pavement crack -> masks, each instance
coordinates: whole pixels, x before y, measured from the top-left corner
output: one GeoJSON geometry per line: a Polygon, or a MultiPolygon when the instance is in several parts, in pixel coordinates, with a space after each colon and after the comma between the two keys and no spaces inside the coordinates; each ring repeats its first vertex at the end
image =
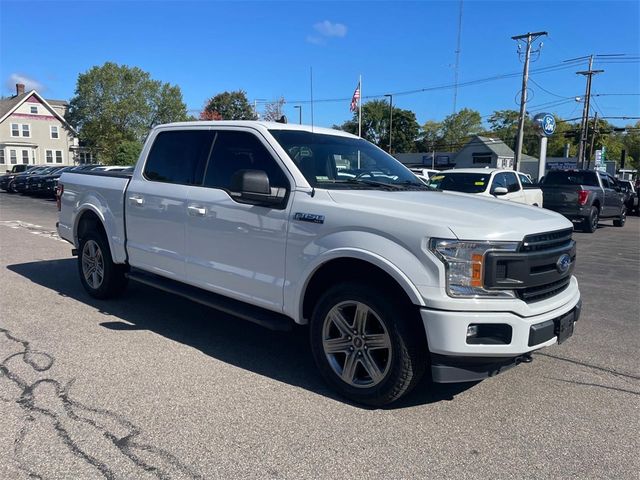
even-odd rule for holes
{"type": "Polygon", "coordinates": [[[617,376],[623,377],[635,380],[640,380],[640,376],[637,376],[630,374],[623,373],[612,369],[595,365],[590,364],[576,360],[571,359],[557,356],[546,353],[536,352],[535,355],[543,356],[570,363],[592,369],[600,371],[611,374],[617,376]]]}
{"type": "Polygon", "coordinates": [[[56,436],[75,457],[96,470],[108,480],[117,478],[116,466],[99,458],[102,452],[90,452],[90,446],[73,438],[85,438],[77,434],[81,429],[107,441],[121,456],[118,460],[130,461],[134,469],[153,475],[160,480],[169,480],[176,477],[196,479],[204,478],[169,452],[156,446],[135,441],[142,433],[142,429],[121,415],[106,409],[91,407],[72,398],[70,391],[73,384],[73,379],[65,384],[54,378],[42,378],[32,382],[17,373],[11,365],[19,361],[18,366],[31,368],[28,372],[42,373],[50,370],[56,360],[52,355],[32,348],[29,341],[17,337],[6,329],[0,327],[0,334],[19,348],[19,351],[8,355],[0,363],[0,378],[7,378],[19,392],[11,398],[2,397],[2,401],[12,401],[19,405],[23,412],[23,424],[14,439],[14,455],[20,469],[32,479],[46,478],[47,474],[36,469],[26,461],[28,457],[26,439],[33,425],[44,420],[52,425],[56,436]],[[52,408],[46,401],[63,408],[52,408]]]}
{"type": "Polygon", "coordinates": [[[604,385],[596,383],[584,382],[577,381],[573,380],[569,380],[551,377],[546,377],[553,380],[554,380],[577,385],[586,386],[591,386],[619,392],[632,394],[633,395],[640,396],[640,392],[638,392],[621,388],[604,385]]]}

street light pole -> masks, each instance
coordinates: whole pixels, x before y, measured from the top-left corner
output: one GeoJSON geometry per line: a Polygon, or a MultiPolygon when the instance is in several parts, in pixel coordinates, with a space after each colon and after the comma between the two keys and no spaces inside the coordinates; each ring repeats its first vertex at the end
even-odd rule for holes
{"type": "Polygon", "coordinates": [[[299,123],[301,126],[302,122],[302,105],[295,105],[294,108],[299,110],[299,123]]]}
{"type": "Polygon", "coordinates": [[[393,153],[392,152],[392,135],[393,107],[393,95],[391,94],[385,94],[384,96],[389,98],[389,109],[390,113],[389,132],[389,154],[393,153]]]}

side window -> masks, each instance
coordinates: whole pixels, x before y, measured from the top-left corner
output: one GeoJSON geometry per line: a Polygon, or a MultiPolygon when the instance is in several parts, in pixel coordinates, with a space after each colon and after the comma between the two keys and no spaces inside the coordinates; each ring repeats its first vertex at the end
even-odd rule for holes
{"type": "Polygon", "coordinates": [[[289,184],[281,168],[266,148],[254,134],[248,132],[234,131],[219,131],[216,136],[210,160],[206,170],[204,186],[230,190],[233,176],[237,171],[247,169],[265,171],[269,179],[270,186],[276,188],[288,188],[289,184]]]}
{"type": "Polygon", "coordinates": [[[201,185],[203,173],[211,147],[213,132],[206,130],[175,130],[162,132],[156,136],[145,165],[144,174],[145,178],[152,181],[192,185],[201,185]]]}
{"type": "Polygon", "coordinates": [[[505,175],[507,184],[507,188],[509,192],[516,192],[520,190],[520,186],[519,184],[515,173],[506,172],[506,173],[502,174],[505,175]]]}
{"type": "Polygon", "coordinates": [[[612,185],[610,185],[609,181],[606,175],[600,174],[600,178],[602,183],[603,188],[612,188],[612,185]]]}
{"type": "Polygon", "coordinates": [[[499,173],[495,175],[492,183],[491,190],[495,189],[497,187],[503,187],[507,188],[507,184],[506,175],[505,173],[499,173]]]}
{"type": "Polygon", "coordinates": [[[523,186],[526,185],[531,185],[533,184],[531,180],[526,175],[522,174],[518,174],[518,175],[523,186]]]}

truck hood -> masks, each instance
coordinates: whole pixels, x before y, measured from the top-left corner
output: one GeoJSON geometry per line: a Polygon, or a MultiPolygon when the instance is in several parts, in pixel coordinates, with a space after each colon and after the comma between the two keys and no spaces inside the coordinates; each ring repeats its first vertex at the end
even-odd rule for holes
{"type": "Polygon", "coordinates": [[[488,240],[521,241],[525,235],[572,228],[572,223],[560,214],[541,208],[516,203],[505,200],[455,192],[411,191],[394,192],[374,190],[328,190],[329,194],[334,201],[360,211],[376,212],[397,218],[429,225],[446,226],[460,240],[488,240]]]}

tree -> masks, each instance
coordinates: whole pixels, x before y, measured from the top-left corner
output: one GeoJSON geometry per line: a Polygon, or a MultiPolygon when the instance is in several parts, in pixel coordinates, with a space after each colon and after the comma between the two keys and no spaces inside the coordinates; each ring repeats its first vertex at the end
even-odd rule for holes
{"type": "Polygon", "coordinates": [[[627,168],[640,168],[640,121],[636,121],[635,125],[626,125],[627,133],[623,135],[623,143],[629,160],[625,166],[627,168]]]}
{"type": "Polygon", "coordinates": [[[480,133],[482,128],[481,117],[478,111],[465,108],[446,117],[442,123],[442,137],[445,144],[450,148],[454,149],[458,148],[472,135],[480,133]]]}
{"type": "Polygon", "coordinates": [[[267,103],[265,106],[264,112],[262,116],[263,120],[268,121],[275,121],[280,120],[284,113],[283,108],[286,100],[282,97],[277,100],[272,102],[267,103]]]}
{"type": "Polygon", "coordinates": [[[151,127],[161,123],[186,120],[187,112],[179,87],[151,79],[150,74],[138,68],[108,62],[101,66],[95,66],[78,76],[75,93],[69,104],[68,120],[79,132],[79,137],[82,142],[97,154],[101,162],[108,164],[114,163],[117,151],[122,142],[128,141],[141,143],[151,127]]]}
{"type": "Polygon", "coordinates": [[[420,137],[416,144],[416,150],[420,152],[425,152],[442,149],[442,123],[437,121],[429,120],[421,128],[419,133],[420,137]]]}
{"type": "MultiPolygon", "coordinates": [[[[368,140],[384,150],[389,151],[389,136],[390,114],[388,101],[380,100],[374,100],[362,104],[362,137],[368,140]]],[[[416,152],[416,142],[419,132],[419,127],[414,112],[394,107],[393,108],[392,143],[392,152],[416,152]]],[[[354,134],[358,134],[358,113],[355,112],[352,119],[337,127],[340,129],[354,134]]]]}
{"type": "Polygon", "coordinates": [[[201,119],[212,120],[256,120],[257,118],[253,108],[250,104],[244,91],[238,90],[239,91],[225,92],[216,95],[208,100],[200,116],[201,119]]]}
{"type": "Polygon", "coordinates": [[[136,162],[140,154],[142,148],[142,144],[136,140],[124,140],[119,144],[115,154],[114,160],[112,163],[116,165],[134,165],[136,162]]]}

